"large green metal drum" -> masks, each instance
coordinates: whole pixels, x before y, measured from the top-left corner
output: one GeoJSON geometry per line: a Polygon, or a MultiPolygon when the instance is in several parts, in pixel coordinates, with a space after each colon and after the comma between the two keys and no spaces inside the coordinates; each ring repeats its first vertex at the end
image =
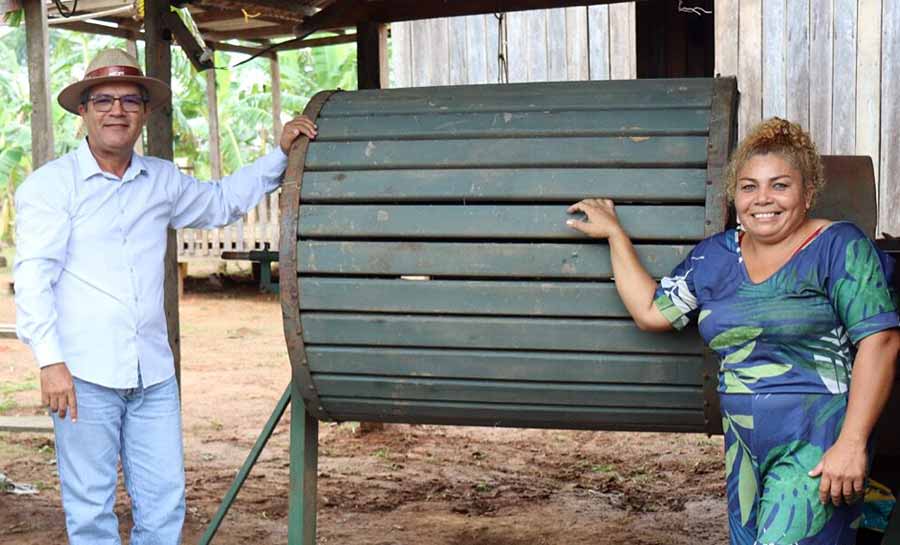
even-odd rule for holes
{"type": "Polygon", "coordinates": [[[734,78],[494,85],[320,93],[311,101],[306,114],[316,118],[320,133],[314,142],[297,144],[291,154],[282,202],[281,286],[285,331],[295,380],[310,415],[319,419],[530,427],[717,432],[721,427],[715,393],[717,362],[706,354],[697,332],[661,335],[637,330],[614,291],[607,243],[590,240],[566,228],[566,206],[589,195],[615,198],[622,222],[634,239],[642,261],[655,277],[668,273],[702,237],[724,229],[726,217],[721,174],[735,137],[737,94],[734,78]]]}

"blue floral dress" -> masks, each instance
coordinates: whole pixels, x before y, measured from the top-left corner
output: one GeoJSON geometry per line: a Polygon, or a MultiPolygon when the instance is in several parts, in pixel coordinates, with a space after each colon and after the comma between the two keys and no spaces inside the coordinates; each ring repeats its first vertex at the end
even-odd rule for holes
{"type": "Polygon", "coordinates": [[[847,396],[857,344],[868,335],[900,325],[893,294],[887,279],[893,276],[893,260],[884,254],[851,222],[835,222],[824,227],[769,278],[759,283],[751,281],[741,255],[738,230],[729,230],[701,241],[671,275],[662,279],[653,302],[677,330],[695,320],[707,345],[720,356],[719,388],[723,419],[731,544],[853,544],[860,515],[860,504],[837,508],[821,505],[818,498],[819,479],[807,475],[836,440],[846,411],[847,396]]]}

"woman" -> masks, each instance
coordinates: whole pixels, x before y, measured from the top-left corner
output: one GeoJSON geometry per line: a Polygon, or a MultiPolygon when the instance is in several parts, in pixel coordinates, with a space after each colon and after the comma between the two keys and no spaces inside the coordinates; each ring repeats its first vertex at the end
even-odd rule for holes
{"type": "Polygon", "coordinates": [[[898,316],[886,278],[891,278],[893,265],[854,224],[808,217],[808,212],[823,184],[822,163],[809,136],[797,125],[775,117],[759,125],[742,142],[732,158],[726,176],[727,192],[736,209],[739,226],[701,241],[675,270],[658,285],[640,264],[630,240],[618,222],[613,203],[606,199],[587,199],[569,207],[569,213],[584,212],[587,221],[568,220],[568,225],[590,236],[608,239],[617,290],[639,328],[654,331],[681,329],[695,319],[707,345],[721,357],[719,388],[725,437],[729,521],[732,544],[853,544],[867,469],[869,435],[890,394],[900,341],[898,316]]]}

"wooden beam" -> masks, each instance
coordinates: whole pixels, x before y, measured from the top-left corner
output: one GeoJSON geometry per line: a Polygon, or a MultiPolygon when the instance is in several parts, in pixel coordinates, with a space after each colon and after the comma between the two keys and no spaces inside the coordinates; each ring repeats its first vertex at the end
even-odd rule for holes
{"type": "MultiPolygon", "coordinates": [[[[165,15],[169,10],[169,0],[145,0],[145,26],[147,75],[159,79],[167,84],[171,84],[171,35],[165,27],[165,15]]],[[[165,259],[164,306],[168,329],[169,344],[173,354],[176,376],[180,385],[180,333],[178,307],[178,272],[176,238],[175,231],[169,228],[167,249],[165,259]]],[[[170,101],[150,114],[147,124],[148,138],[148,154],[171,161],[174,155],[173,148],[172,105],[170,101]]]]}
{"type": "Polygon", "coordinates": [[[209,69],[213,67],[213,63],[207,56],[207,52],[200,44],[181,19],[178,14],[170,10],[166,10],[163,17],[165,26],[169,31],[173,35],[193,66],[197,71],[201,71],[209,69]]]}
{"type": "Polygon", "coordinates": [[[120,27],[115,27],[93,23],[82,21],[55,24],[55,28],[79,32],[111,36],[128,40],[133,38],[143,40],[143,33],[139,33],[135,36],[135,32],[129,29],[120,27]]]}
{"type": "Polygon", "coordinates": [[[281,36],[294,36],[295,25],[290,25],[277,25],[255,28],[246,30],[224,31],[206,31],[201,29],[204,37],[219,41],[233,39],[268,39],[281,36]]]}
{"type": "Polygon", "coordinates": [[[46,4],[41,0],[24,0],[25,19],[27,40],[27,53],[29,77],[29,91],[32,109],[31,120],[32,166],[34,170],[53,159],[54,153],[51,94],[48,60],[49,54],[49,35],[46,4]]]}
{"type": "MultiPolygon", "coordinates": [[[[137,41],[133,37],[126,40],[126,51],[130,54],[136,59],[139,59],[138,51],[137,46],[137,41]]],[[[146,133],[142,130],[140,139],[139,137],[134,146],[134,151],[140,155],[144,155],[144,151],[143,138],[146,133]]]]}
{"type": "Polygon", "coordinates": [[[380,89],[389,87],[389,68],[387,62],[387,25],[375,23],[361,23],[356,30],[358,89],[380,89]]]}
{"type": "Polygon", "coordinates": [[[279,60],[277,54],[270,57],[271,78],[272,82],[273,126],[273,139],[277,146],[282,130],[281,113],[282,115],[281,88],[281,81],[279,60]]]}
{"type": "Polygon", "coordinates": [[[208,70],[206,73],[206,92],[208,107],[209,143],[209,150],[211,174],[211,178],[218,181],[222,176],[219,123],[217,99],[217,83],[215,70],[208,70]]]}
{"type": "Polygon", "coordinates": [[[309,28],[316,26],[320,29],[350,27],[366,21],[384,23],[446,17],[567,7],[610,4],[637,1],[659,1],[657,0],[495,0],[491,2],[480,0],[456,0],[452,2],[431,2],[419,0],[370,0],[357,3],[356,7],[337,10],[338,1],[305,21],[296,33],[300,35],[309,28]]]}

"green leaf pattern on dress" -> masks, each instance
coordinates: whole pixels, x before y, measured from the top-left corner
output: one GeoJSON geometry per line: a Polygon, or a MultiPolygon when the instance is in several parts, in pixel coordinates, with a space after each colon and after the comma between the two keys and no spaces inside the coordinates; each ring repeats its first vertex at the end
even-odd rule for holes
{"type": "Polygon", "coordinates": [[[817,507],[819,479],[809,477],[806,472],[821,460],[823,453],[822,449],[805,441],[795,441],[772,449],[761,467],[766,468],[766,478],[757,519],[760,523],[759,543],[796,543],[801,540],[819,533],[831,517],[833,509],[817,507]]]}
{"type": "Polygon", "coordinates": [[[751,452],[740,432],[740,429],[750,430],[754,428],[753,416],[732,414],[724,411],[723,427],[733,433],[735,441],[726,452],[726,479],[730,477],[735,468],[735,464],[738,463],[738,496],[741,514],[741,521],[745,526],[749,520],[756,502],[759,490],[751,452]]]}
{"type": "Polygon", "coordinates": [[[884,284],[883,273],[878,255],[873,244],[867,239],[857,239],[847,245],[845,260],[845,269],[848,277],[839,279],[835,284],[831,294],[838,307],[838,312],[845,324],[851,328],[868,317],[894,310],[890,292],[884,284]],[[878,285],[883,289],[871,289],[878,285]]]}

